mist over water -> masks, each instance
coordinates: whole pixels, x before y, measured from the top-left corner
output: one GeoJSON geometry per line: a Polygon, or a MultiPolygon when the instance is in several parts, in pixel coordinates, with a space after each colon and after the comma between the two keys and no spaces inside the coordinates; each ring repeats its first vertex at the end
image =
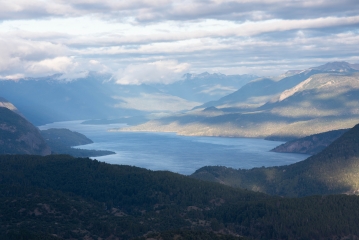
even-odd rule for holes
{"type": "Polygon", "coordinates": [[[113,164],[129,165],[141,167],[153,170],[167,170],[187,175],[191,174],[196,170],[204,166],[223,166],[235,168],[249,169],[255,167],[288,165],[305,159],[310,155],[299,154],[277,153],[268,151],[284,142],[272,141],[268,141],[261,139],[243,138],[201,137],[178,136],[174,133],[124,132],[109,132],[108,129],[114,128],[125,127],[125,124],[95,125],[89,125],[81,124],[82,121],[69,121],[65,122],[58,122],[45,125],[38,127],[42,130],[52,128],[65,128],[82,133],[95,142],[91,144],[79,146],[76,148],[114,151],[117,154],[100,157],[96,157],[97,160],[113,164]]]}

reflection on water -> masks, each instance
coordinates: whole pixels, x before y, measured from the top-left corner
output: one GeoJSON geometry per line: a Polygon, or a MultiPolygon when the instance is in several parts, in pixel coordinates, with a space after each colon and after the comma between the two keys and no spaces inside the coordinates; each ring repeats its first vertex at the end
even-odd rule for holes
{"type": "Polygon", "coordinates": [[[107,150],[115,152],[117,154],[100,157],[96,157],[97,160],[113,164],[122,164],[136,166],[154,170],[167,170],[183,174],[191,174],[196,170],[204,166],[222,166],[247,169],[257,167],[286,165],[303,160],[309,155],[278,153],[268,151],[283,142],[267,141],[262,139],[244,138],[200,137],[195,137],[179,136],[173,133],[124,132],[108,132],[107,129],[124,127],[124,124],[98,125],[85,125],[80,123],[83,121],[69,121],[49,124],[39,127],[41,130],[51,128],[65,128],[82,133],[94,141],[93,144],[84,145],[79,147],[84,149],[107,150]]]}

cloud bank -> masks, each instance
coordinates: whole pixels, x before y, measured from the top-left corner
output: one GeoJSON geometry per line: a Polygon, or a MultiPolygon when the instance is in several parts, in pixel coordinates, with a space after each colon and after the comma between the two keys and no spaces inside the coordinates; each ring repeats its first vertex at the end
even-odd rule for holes
{"type": "Polygon", "coordinates": [[[75,0],[71,1],[59,0],[14,0],[0,2],[0,78],[13,79],[24,77],[37,77],[60,73],[64,74],[64,78],[70,79],[83,76],[90,71],[95,71],[111,73],[115,81],[120,84],[162,83],[166,84],[178,80],[180,75],[188,71],[199,73],[205,71],[229,74],[245,74],[275,75],[291,69],[302,69],[323,64],[330,61],[348,61],[352,63],[359,63],[359,2],[355,0],[336,1],[332,0],[311,1],[279,0],[186,0],[181,2],[168,0],[139,0],[129,1],[95,0],[75,0]]]}

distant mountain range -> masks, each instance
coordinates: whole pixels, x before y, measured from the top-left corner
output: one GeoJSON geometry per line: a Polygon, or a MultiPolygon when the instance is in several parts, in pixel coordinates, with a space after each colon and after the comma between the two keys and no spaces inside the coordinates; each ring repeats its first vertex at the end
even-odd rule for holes
{"type": "Polygon", "coordinates": [[[185,135],[241,137],[257,137],[285,141],[318,133],[337,129],[352,128],[359,120],[359,72],[356,66],[345,62],[335,62],[301,71],[295,71],[282,75],[281,79],[262,78],[250,82],[234,92],[215,101],[208,102],[188,112],[165,117],[153,120],[141,125],[129,128],[128,131],[170,131],[185,135]]]}
{"type": "Polygon", "coordinates": [[[243,169],[235,169],[223,167],[204,167],[196,171],[192,176],[199,179],[213,181],[236,187],[244,188],[269,194],[293,197],[298,197],[316,194],[359,194],[359,124],[347,131],[340,137],[322,151],[317,154],[312,156],[305,160],[291,165],[277,167],[257,168],[247,170],[243,169]]]}
{"type": "Polygon", "coordinates": [[[27,119],[36,125],[58,121],[73,120],[96,119],[127,119],[130,123],[135,118],[134,122],[138,122],[138,117],[145,116],[152,113],[164,113],[188,110],[207,101],[213,100],[232,92],[257,77],[250,75],[230,75],[202,73],[202,74],[185,74],[182,79],[172,84],[132,85],[120,85],[110,80],[111,76],[109,75],[90,72],[86,78],[69,81],[62,80],[60,75],[56,75],[40,78],[26,78],[15,81],[6,80],[0,81],[0,95],[12,102],[27,119]]]}

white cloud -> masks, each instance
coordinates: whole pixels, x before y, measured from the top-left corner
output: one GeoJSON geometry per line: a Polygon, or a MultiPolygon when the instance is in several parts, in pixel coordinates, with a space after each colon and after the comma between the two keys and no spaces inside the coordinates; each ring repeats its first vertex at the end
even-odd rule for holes
{"type": "Polygon", "coordinates": [[[48,75],[56,73],[63,73],[67,72],[71,69],[75,68],[77,64],[72,59],[68,57],[55,57],[57,58],[49,59],[45,59],[41,61],[37,62],[29,62],[27,66],[26,67],[26,71],[30,73],[37,74],[41,74],[48,75]]]}
{"type": "Polygon", "coordinates": [[[23,74],[15,74],[13,75],[9,75],[1,76],[0,74],[0,79],[3,80],[10,80],[17,81],[21,79],[27,77],[23,74]]]}
{"type": "Polygon", "coordinates": [[[126,85],[130,84],[139,85],[145,83],[161,83],[168,84],[177,81],[189,68],[189,64],[185,63],[179,63],[174,60],[165,60],[163,61],[158,61],[149,63],[137,64],[132,64],[128,66],[123,70],[121,70],[116,74],[117,80],[115,81],[119,84],[123,84],[126,85]]]}

